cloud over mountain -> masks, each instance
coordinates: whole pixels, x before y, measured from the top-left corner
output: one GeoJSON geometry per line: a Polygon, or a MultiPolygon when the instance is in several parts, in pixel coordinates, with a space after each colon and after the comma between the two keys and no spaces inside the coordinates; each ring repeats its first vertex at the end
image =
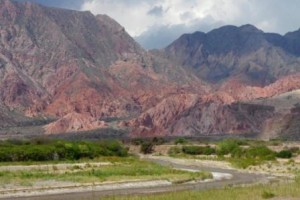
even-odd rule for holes
{"type": "Polygon", "coordinates": [[[95,14],[107,14],[119,22],[134,37],[146,48],[160,48],[165,46],[184,33],[198,31],[198,30],[206,32],[222,25],[231,24],[237,26],[250,23],[267,32],[285,33],[290,30],[297,30],[300,26],[299,20],[300,14],[297,9],[300,7],[300,1],[296,0],[283,1],[279,0],[238,0],[177,0],[86,0],[31,0],[45,5],[82,10],[89,10],[95,14]]]}

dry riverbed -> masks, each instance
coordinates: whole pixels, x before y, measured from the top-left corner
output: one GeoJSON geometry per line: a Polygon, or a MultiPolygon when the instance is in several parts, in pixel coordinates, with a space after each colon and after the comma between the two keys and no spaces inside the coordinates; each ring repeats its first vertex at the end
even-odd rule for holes
{"type": "Polygon", "coordinates": [[[138,158],[122,158],[118,159],[113,162],[96,162],[72,163],[20,166],[0,166],[0,197],[11,197],[31,195],[42,195],[90,191],[95,190],[99,191],[111,189],[142,188],[146,188],[154,186],[165,186],[177,183],[183,183],[191,181],[200,181],[213,178],[211,174],[207,172],[195,171],[195,172],[171,168],[154,163],[137,159],[138,158]]]}

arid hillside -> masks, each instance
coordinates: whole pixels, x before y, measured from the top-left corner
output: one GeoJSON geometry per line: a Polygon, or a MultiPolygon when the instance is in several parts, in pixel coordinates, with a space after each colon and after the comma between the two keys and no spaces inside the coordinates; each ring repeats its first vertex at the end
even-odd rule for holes
{"type": "Polygon", "coordinates": [[[91,13],[44,7],[33,3],[19,3],[8,0],[0,0],[0,133],[9,135],[11,130],[22,135],[22,126],[39,126],[39,134],[53,134],[100,129],[126,130],[130,136],[141,136],[204,135],[254,133],[261,133],[267,137],[281,135],[283,131],[272,132],[272,123],[287,115],[292,116],[290,121],[295,121],[294,115],[296,111],[293,107],[288,111],[277,108],[278,104],[268,104],[256,99],[268,99],[287,92],[300,89],[300,48],[298,31],[283,35],[265,33],[250,25],[239,27],[227,26],[205,33],[185,34],[165,49],[152,51],[146,51],[130,37],[122,26],[106,15],[95,16],[91,13]]]}

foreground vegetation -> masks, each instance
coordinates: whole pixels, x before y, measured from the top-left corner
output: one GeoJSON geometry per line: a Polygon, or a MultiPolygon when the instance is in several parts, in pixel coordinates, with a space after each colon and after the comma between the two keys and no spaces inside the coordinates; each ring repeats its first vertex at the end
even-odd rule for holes
{"type": "Polygon", "coordinates": [[[220,189],[214,189],[202,191],[186,191],[171,193],[162,194],[147,196],[133,196],[111,197],[105,198],[105,200],[166,200],[219,200],[259,200],[276,198],[281,199],[293,198],[294,199],[300,199],[300,180],[298,177],[295,182],[276,183],[268,185],[258,185],[246,187],[227,187],[220,189]]]}
{"type": "MultiPolygon", "coordinates": [[[[16,140],[4,141],[0,142],[0,189],[37,186],[42,185],[48,187],[54,186],[61,187],[65,185],[77,183],[81,184],[85,183],[92,184],[110,181],[151,180],[168,180],[174,183],[182,183],[194,180],[199,180],[211,178],[212,174],[204,172],[191,172],[179,170],[142,160],[128,153],[128,148],[120,142],[112,140],[92,141],[75,141],[53,140],[35,139],[24,141],[16,140]],[[40,168],[33,166],[33,168],[21,169],[13,170],[14,165],[25,164],[37,164],[37,166],[46,164],[51,167],[45,168],[40,168]],[[61,168],[60,165],[68,163],[71,164],[61,168]],[[106,162],[105,166],[100,164],[106,162]]],[[[197,158],[204,158],[229,161],[236,166],[246,168],[252,165],[260,165],[266,162],[275,162],[277,158],[285,158],[289,159],[299,154],[299,148],[283,148],[278,151],[272,150],[271,145],[279,145],[278,142],[274,142],[266,144],[265,142],[233,139],[229,139],[218,142],[206,143],[197,143],[182,139],[178,139],[171,145],[166,145],[169,149],[169,155],[174,157],[197,158]]],[[[248,188],[226,188],[218,190],[210,190],[202,192],[184,192],[160,195],[156,195],[152,197],[121,197],[116,199],[223,199],[257,199],[275,196],[283,196],[289,194],[298,196],[300,184],[298,180],[294,183],[276,184],[274,185],[252,186],[248,188]],[[284,193],[285,188],[290,188],[291,192],[284,193]]],[[[136,141],[135,148],[143,154],[156,153],[156,146],[164,144],[164,140],[156,139],[145,141],[136,141]]],[[[297,171],[292,168],[293,173],[297,171]]]]}
{"type": "Polygon", "coordinates": [[[102,156],[115,156],[124,157],[128,155],[128,151],[120,142],[113,140],[98,141],[94,142],[86,141],[70,142],[72,141],[54,140],[37,139],[29,141],[16,140],[0,141],[0,162],[12,162],[45,161],[77,160],[85,158],[93,159],[102,156]]]}
{"type": "Polygon", "coordinates": [[[54,164],[50,169],[44,169],[18,170],[16,171],[8,169],[0,172],[0,187],[6,187],[6,185],[33,186],[38,183],[42,183],[46,181],[64,182],[79,183],[98,183],[108,181],[119,181],[142,180],[168,180],[175,183],[180,182],[184,182],[194,180],[201,180],[211,178],[211,174],[207,172],[197,172],[197,173],[178,170],[160,165],[152,162],[142,161],[137,158],[133,157],[122,158],[118,157],[110,157],[105,159],[112,164],[102,166],[98,166],[93,163],[86,163],[84,166],[75,164],[70,166],[66,169],[61,169],[54,164]]]}
{"type": "Polygon", "coordinates": [[[194,180],[199,180],[211,178],[211,174],[206,172],[191,172],[174,169],[170,167],[162,166],[158,164],[141,160],[134,156],[128,154],[128,149],[121,143],[114,140],[92,141],[73,141],[55,140],[36,139],[23,141],[19,140],[1,141],[0,144],[0,188],[24,186],[32,186],[45,185],[52,186],[51,182],[54,182],[63,187],[65,183],[71,184],[76,183],[99,183],[109,181],[151,180],[168,180],[175,183],[179,183],[194,180]],[[30,165],[30,166],[24,169],[15,167],[19,165],[30,165]]]}
{"type": "Polygon", "coordinates": [[[140,179],[147,180],[162,180],[164,179],[176,182],[177,181],[201,180],[212,177],[210,173],[202,172],[193,173],[174,169],[138,159],[133,157],[121,158],[114,157],[106,160],[114,161],[110,165],[100,166],[96,166],[92,163],[87,163],[83,166],[74,164],[66,169],[61,170],[56,165],[52,165],[52,168],[46,170],[40,169],[9,171],[10,170],[0,171],[0,184],[5,185],[12,184],[25,185],[29,186],[37,182],[53,180],[52,181],[83,183],[93,183],[109,181],[123,181],[140,179]]]}
{"type": "Polygon", "coordinates": [[[258,165],[262,164],[267,161],[274,161],[278,158],[291,159],[295,155],[299,155],[299,148],[284,149],[278,152],[271,150],[264,142],[260,141],[251,141],[232,139],[228,139],[222,141],[215,144],[199,145],[190,145],[185,142],[180,146],[174,146],[170,148],[168,154],[173,157],[188,157],[197,158],[197,156],[212,156],[211,158],[218,160],[225,160],[231,162],[235,166],[239,168],[246,168],[253,165],[258,165]]]}

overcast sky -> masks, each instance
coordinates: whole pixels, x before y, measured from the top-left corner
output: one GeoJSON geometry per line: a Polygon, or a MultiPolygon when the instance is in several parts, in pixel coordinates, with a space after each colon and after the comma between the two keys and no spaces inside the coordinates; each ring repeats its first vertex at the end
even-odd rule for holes
{"type": "Polygon", "coordinates": [[[119,22],[127,31],[131,36],[135,37],[140,44],[146,48],[163,48],[184,33],[191,33],[197,31],[201,31],[206,32],[223,25],[235,25],[252,24],[261,29],[267,32],[274,32],[284,34],[289,31],[294,31],[300,29],[300,0],[29,0],[31,1],[50,6],[66,8],[78,10],[88,10],[95,14],[107,14],[119,22]]]}

